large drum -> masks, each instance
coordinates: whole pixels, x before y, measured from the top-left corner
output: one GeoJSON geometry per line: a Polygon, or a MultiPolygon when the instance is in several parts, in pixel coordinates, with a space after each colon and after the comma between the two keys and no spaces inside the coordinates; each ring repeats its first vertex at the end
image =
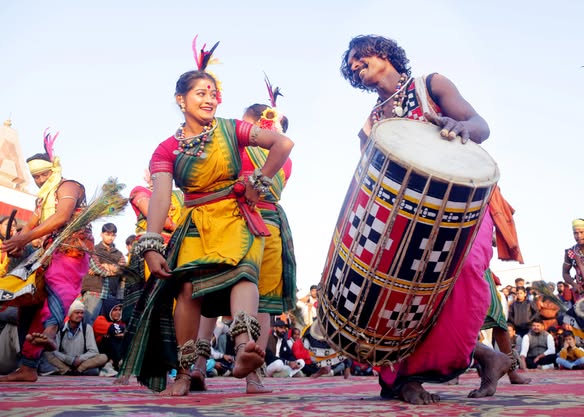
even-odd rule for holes
{"type": "Polygon", "coordinates": [[[435,321],[456,280],[476,234],[499,174],[497,165],[484,149],[471,141],[463,145],[460,140],[450,141],[440,138],[438,127],[428,123],[402,119],[389,119],[376,124],[352,180],[337,222],[320,285],[318,308],[319,331],[332,346],[356,360],[377,365],[401,360],[411,353],[435,321]]]}

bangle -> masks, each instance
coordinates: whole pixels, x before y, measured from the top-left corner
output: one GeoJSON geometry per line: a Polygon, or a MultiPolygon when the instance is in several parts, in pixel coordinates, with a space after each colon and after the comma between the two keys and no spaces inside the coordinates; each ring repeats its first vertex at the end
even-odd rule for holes
{"type": "Polygon", "coordinates": [[[248,177],[248,181],[249,181],[253,188],[261,194],[265,194],[269,191],[269,187],[271,186],[273,182],[272,178],[270,178],[262,174],[262,171],[258,168],[254,170],[253,174],[248,177]]]}
{"type": "Polygon", "coordinates": [[[146,232],[141,236],[135,244],[134,247],[135,252],[141,257],[148,251],[155,251],[160,254],[164,256],[165,248],[164,240],[161,234],[150,232],[146,232]]]}

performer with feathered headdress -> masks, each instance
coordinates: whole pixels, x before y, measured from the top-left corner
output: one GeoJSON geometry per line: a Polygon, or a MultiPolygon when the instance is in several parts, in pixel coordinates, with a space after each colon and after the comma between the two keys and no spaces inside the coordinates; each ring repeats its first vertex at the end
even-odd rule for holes
{"type": "MultiPolygon", "coordinates": [[[[271,235],[265,237],[264,253],[261,263],[258,286],[259,294],[258,317],[261,329],[257,344],[266,349],[271,328],[270,317],[294,309],[296,300],[296,264],[292,236],[286,215],[279,202],[283,190],[291,173],[292,163],[289,157],[283,166],[272,179],[272,183],[262,195],[257,205],[271,235]]],[[[265,80],[271,105],[255,103],[246,109],[242,120],[268,130],[285,133],[288,126],[288,120],[276,107],[277,96],[283,96],[278,86],[274,88],[266,75],[265,80]]],[[[266,161],[268,152],[260,147],[245,147],[240,152],[242,164],[241,177],[247,178],[257,173],[266,161]]],[[[210,342],[216,322],[215,318],[202,317],[197,343],[211,346],[210,342]]],[[[205,390],[205,356],[199,356],[196,362],[191,387],[197,390],[205,390]]],[[[272,392],[264,387],[257,372],[251,372],[246,378],[246,393],[261,393],[272,392]]],[[[268,360],[270,352],[266,351],[266,360],[268,364],[274,359],[268,360]]]]}
{"type": "Polygon", "coordinates": [[[199,69],[182,74],[176,83],[175,100],[185,119],[175,133],[158,145],[150,161],[153,190],[148,210],[147,230],[137,242],[135,253],[144,257],[151,272],[142,296],[138,301],[128,327],[130,344],[121,370],[121,376],[135,374],[140,382],[168,396],[187,395],[192,385],[191,368],[198,356],[210,357],[209,346],[196,342],[201,314],[207,316],[234,315],[230,333],[236,347],[233,371],[234,377],[243,378],[263,364],[265,352],[256,342],[261,329],[256,318],[258,303],[258,278],[264,245],[264,237],[270,234],[256,206],[260,194],[267,192],[275,176],[285,163],[293,146],[289,138],[275,131],[264,129],[241,120],[220,118],[215,115],[221,96],[217,80],[205,70],[217,43],[210,51],[194,49],[199,69]],[[161,234],[170,205],[173,183],[185,193],[185,208],[167,247],[161,234]],[[241,165],[240,149],[247,146],[257,146],[270,150],[265,163],[248,178],[240,179],[241,165]],[[172,385],[166,388],[168,370],[177,368],[177,375],[172,385]],[[176,296],[176,307],[173,315],[173,301],[176,296]]]}
{"type": "MultiPolygon", "coordinates": [[[[0,382],[13,381],[36,381],[38,362],[43,350],[56,350],[55,336],[58,329],[63,323],[70,305],[80,293],[82,277],[88,272],[89,258],[84,249],[93,249],[93,239],[90,228],[86,227],[71,234],[64,244],[53,250],[47,267],[43,266],[36,273],[44,273],[44,278],[47,297],[35,312],[22,348],[22,363],[20,368],[12,374],[0,378],[0,382]]],[[[60,161],[53,151],[53,146],[58,134],[52,135],[46,129],[44,133],[44,145],[46,152],[28,158],[27,162],[35,183],[39,188],[35,211],[30,221],[18,234],[4,242],[3,249],[13,256],[18,256],[26,245],[36,239],[43,239],[45,248],[49,248],[52,243],[86,204],[85,188],[79,182],[62,178],[60,161]]]]}

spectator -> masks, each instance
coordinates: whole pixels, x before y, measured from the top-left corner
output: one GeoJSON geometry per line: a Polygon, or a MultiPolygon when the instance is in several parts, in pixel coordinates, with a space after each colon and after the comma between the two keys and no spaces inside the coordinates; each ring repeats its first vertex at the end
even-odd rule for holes
{"type": "Polygon", "coordinates": [[[576,346],[576,341],[573,333],[569,331],[565,331],[563,339],[563,347],[559,353],[556,363],[559,365],[560,369],[584,369],[584,349],[576,346]]]}
{"type": "Polygon", "coordinates": [[[512,351],[515,358],[519,361],[519,352],[521,348],[522,338],[516,332],[515,325],[512,323],[508,322],[508,332],[511,343],[512,351]]]}
{"type": "Polygon", "coordinates": [[[132,234],[128,236],[125,241],[126,249],[126,260],[129,265],[129,261],[133,245],[137,238],[135,234],[132,234]]]}
{"type": "Polygon", "coordinates": [[[312,356],[309,350],[310,344],[308,340],[304,341],[301,337],[301,331],[297,328],[292,328],[292,352],[295,357],[303,360],[305,364],[302,370],[303,374],[314,378],[329,374],[332,370],[330,366],[321,366],[313,360],[312,356]]]}
{"type": "Polygon", "coordinates": [[[107,223],[102,226],[101,238],[101,242],[95,246],[95,256],[91,257],[89,273],[84,277],[82,287],[83,301],[87,309],[86,323],[92,325],[99,314],[104,300],[111,297],[118,298],[123,298],[123,293],[119,294],[120,287],[123,287],[120,282],[122,276],[120,267],[126,265],[126,259],[121,251],[115,248],[114,240],[117,234],[117,227],[112,223],[107,223]]]}
{"type": "Polygon", "coordinates": [[[45,353],[48,362],[58,369],[58,373],[62,375],[66,374],[95,376],[99,376],[99,368],[103,366],[107,361],[107,356],[99,353],[96,343],[92,327],[83,322],[85,307],[81,301],[75,300],[70,306],[68,314],[69,319],[57,335],[57,350],[45,353]]]}
{"type": "Polygon", "coordinates": [[[556,353],[555,344],[552,335],[544,330],[543,322],[539,317],[532,320],[531,329],[527,335],[522,338],[522,344],[520,354],[521,369],[532,369],[556,363],[556,353]]]}
{"type": "MultiPolygon", "coordinates": [[[[560,311],[560,307],[553,301],[551,297],[543,294],[538,294],[535,298],[534,303],[538,311],[539,316],[543,319],[545,331],[552,327],[558,327],[558,315],[560,311]]],[[[552,294],[555,286],[552,282],[547,284],[552,294]]]]}
{"type": "Polygon", "coordinates": [[[533,319],[538,314],[538,310],[531,302],[527,300],[527,293],[525,287],[516,287],[516,299],[513,304],[509,308],[509,315],[508,320],[515,325],[516,331],[522,338],[529,332],[530,324],[533,319]]]}
{"type": "Polygon", "coordinates": [[[566,310],[570,309],[573,305],[574,301],[574,296],[569,284],[562,281],[557,283],[557,290],[558,296],[566,308],[566,310]]]}
{"type": "Polygon", "coordinates": [[[265,361],[267,367],[266,372],[269,377],[292,377],[303,368],[305,364],[303,360],[295,357],[289,344],[287,334],[288,331],[286,323],[279,319],[274,322],[273,331],[269,336],[266,350],[265,361]]]}
{"type": "Polygon", "coordinates": [[[0,312],[0,375],[10,374],[18,368],[18,356],[20,352],[20,345],[18,335],[17,323],[18,309],[15,307],[9,307],[0,312]]]}
{"type": "Polygon", "coordinates": [[[317,301],[318,285],[311,285],[309,294],[308,294],[300,298],[297,303],[300,308],[301,308],[305,326],[310,326],[315,319],[317,314],[317,301]]]}
{"type": "Polygon", "coordinates": [[[114,298],[108,298],[103,303],[101,314],[94,322],[93,327],[96,341],[99,351],[108,357],[108,361],[105,365],[103,371],[111,376],[112,373],[117,374],[114,370],[118,372],[122,359],[122,343],[126,328],[126,324],[121,320],[122,312],[122,301],[114,298]]]}

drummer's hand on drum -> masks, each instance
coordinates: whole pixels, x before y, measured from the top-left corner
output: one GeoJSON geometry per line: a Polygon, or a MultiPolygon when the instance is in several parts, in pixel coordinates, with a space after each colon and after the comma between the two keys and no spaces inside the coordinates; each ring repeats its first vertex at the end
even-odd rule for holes
{"type": "Polygon", "coordinates": [[[459,135],[463,144],[467,142],[470,138],[470,133],[465,126],[463,122],[455,120],[449,117],[434,116],[434,115],[428,113],[424,113],[424,117],[430,122],[442,128],[439,134],[444,138],[449,140],[453,140],[459,135]]]}
{"type": "Polygon", "coordinates": [[[144,258],[152,274],[161,279],[165,279],[171,277],[171,271],[167,263],[165,258],[159,253],[155,251],[148,251],[144,253],[144,258]]]}

